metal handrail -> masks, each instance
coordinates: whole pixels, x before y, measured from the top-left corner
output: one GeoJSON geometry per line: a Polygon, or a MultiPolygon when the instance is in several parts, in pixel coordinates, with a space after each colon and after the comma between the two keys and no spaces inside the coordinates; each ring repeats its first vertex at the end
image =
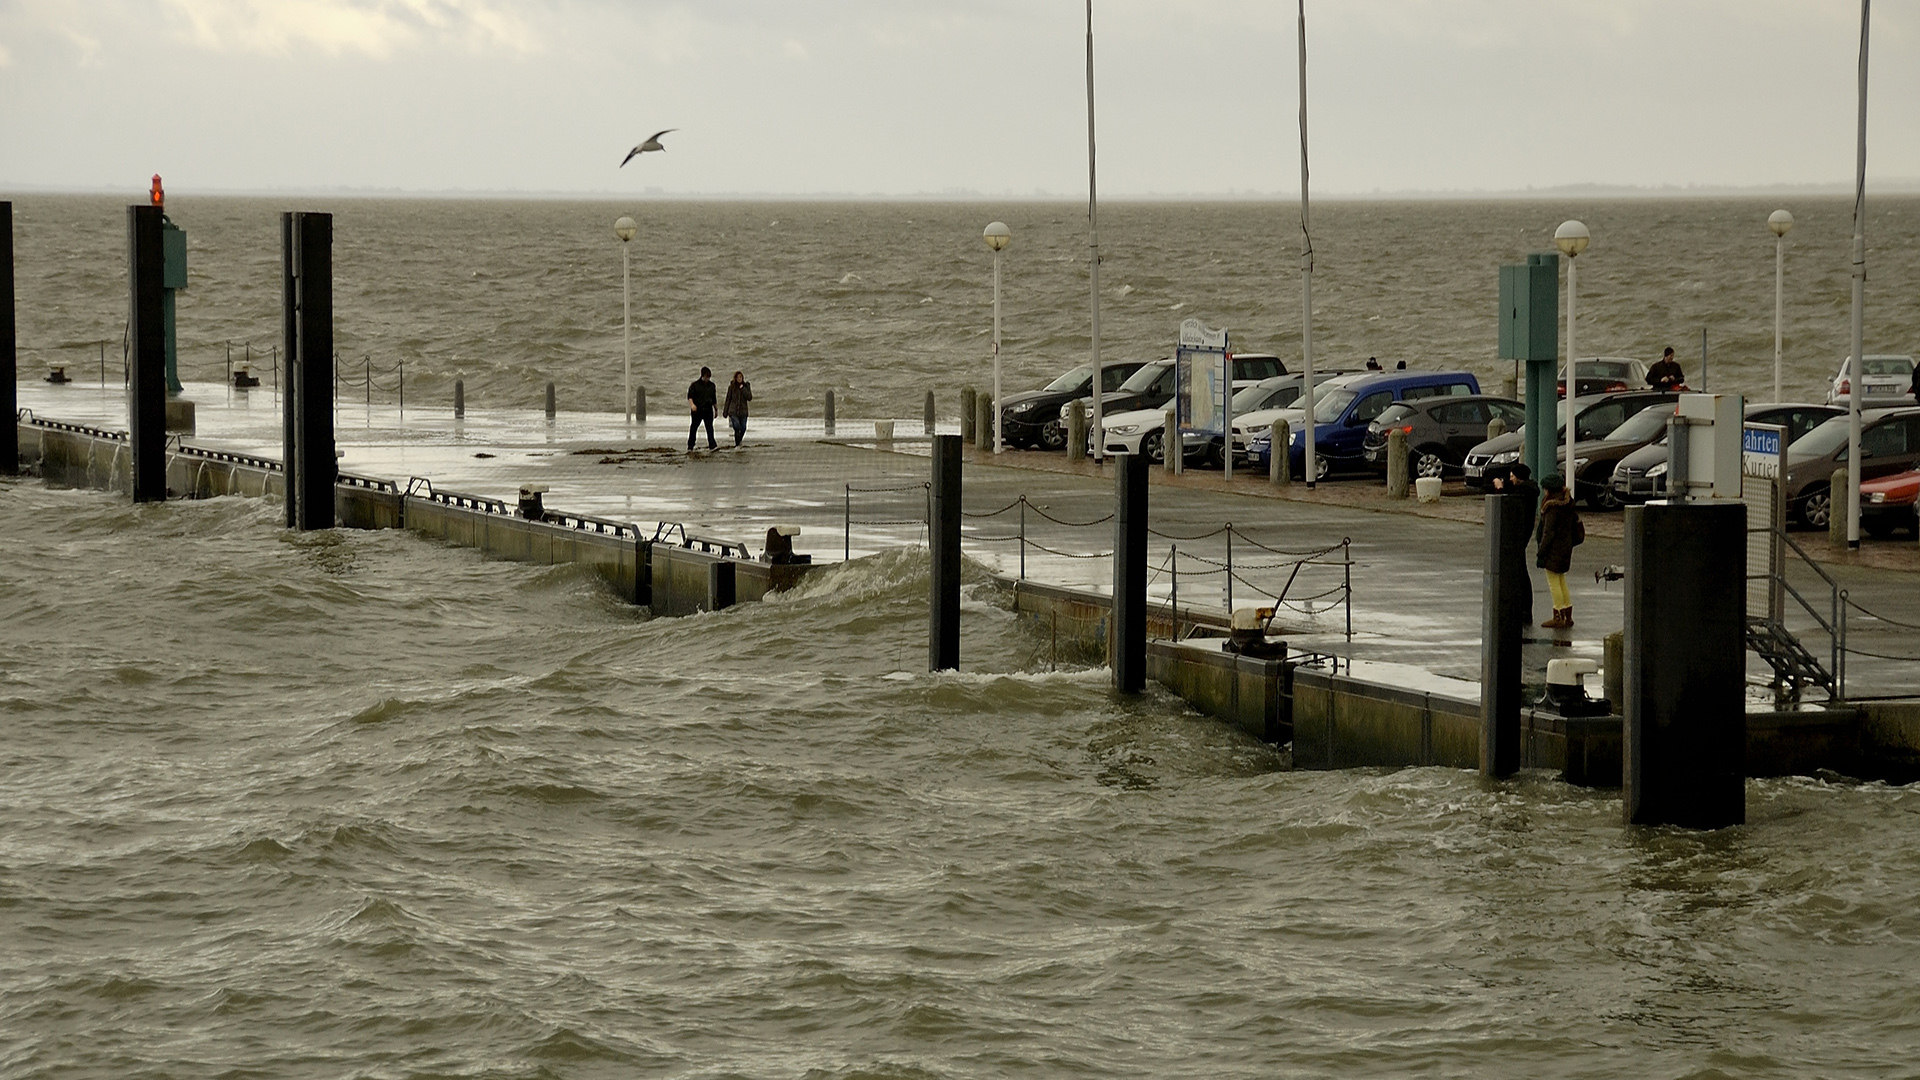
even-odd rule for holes
{"type": "Polygon", "coordinates": [[[1834,682],[1833,692],[1836,698],[1845,699],[1846,670],[1845,666],[1847,633],[1846,620],[1847,592],[1783,529],[1779,535],[1788,547],[1830,587],[1830,618],[1824,619],[1787,579],[1783,565],[1780,575],[1780,585],[1830,637],[1830,661],[1834,682]]]}

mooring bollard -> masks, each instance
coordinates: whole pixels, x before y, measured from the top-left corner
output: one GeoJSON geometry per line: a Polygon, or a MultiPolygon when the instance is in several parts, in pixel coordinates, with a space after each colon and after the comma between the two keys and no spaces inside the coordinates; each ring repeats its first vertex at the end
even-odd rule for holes
{"type": "Polygon", "coordinates": [[[160,206],[129,205],[129,277],[130,297],[128,333],[131,368],[128,418],[133,502],[164,501],[166,490],[166,341],[164,327],[164,261],[162,231],[164,219],[160,206]]]}
{"type": "Polygon", "coordinates": [[[1500,386],[1500,395],[1509,400],[1517,400],[1518,383],[1514,376],[1509,375],[1502,378],[1500,386]]]}
{"type": "MultiPolygon", "coordinates": [[[[1848,495],[1850,480],[1849,472],[1844,468],[1833,472],[1830,478],[1828,510],[1828,539],[1831,544],[1844,549],[1848,540],[1848,528],[1849,506],[1848,495]]],[[[1669,476],[1670,486],[1675,479],[1669,476]]]]}
{"type": "Polygon", "coordinates": [[[961,557],[962,439],[955,435],[936,435],[933,440],[929,535],[929,548],[931,556],[929,666],[931,671],[956,670],[959,666],[961,557]]]}
{"type": "Polygon", "coordinates": [[[1615,631],[1606,635],[1603,641],[1603,669],[1602,674],[1603,694],[1610,703],[1614,713],[1619,714],[1623,707],[1624,697],[1624,632],[1615,631]]]}
{"type": "Polygon", "coordinates": [[[925,396],[923,414],[923,420],[924,434],[931,436],[936,432],[936,404],[934,392],[930,389],[925,396]]]}
{"type": "Polygon", "coordinates": [[[557,408],[555,384],[551,381],[546,384],[545,391],[545,416],[549,421],[556,417],[557,408]]]}
{"type": "Polygon", "coordinates": [[[994,445],[992,416],[993,402],[990,395],[984,392],[978,392],[975,399],[975,447],[980,450],[990,450],[994,445]]]}
{"type": "Polygon", "coordinates": [[[1523,628],[1530,619],[1532,590],[1525,557],[1535,510],[1523,494],[1498,494],[1485,497],[1485,532],[1486,550],[1483,574],[1482,718],[1480,768],[1482,775],[1502,779],[1513,775],[1521,765],[1521,712],[1524,701],[1522,663],[1523,628]]]}
{"type": "Polygon", "coordinates": [[[1495,416],[1487,425],[1487,440],[1495,439],[1505,434],[1507,430],[1505,420],[1495,416]]]}
{"type": "Polygon", "coordinates": [[[1288,485],[1291,481],[1290,454],[1290,424],[1285,420],[1275,420],[1270,428],[1270,456],[1269,469],[1271,482],[1280,485],[1288,485]]]}
{"type": "Polygon", "coordinates": [[[835,392],[830,388],[825,391],[824,400],[824,433],[829,436],[835,434],[835,392]]]}
{"type": "Polygon", "coordinates": [[[1078,461],[1086,458],[1088,447],[1087,416],[1086,405],[1081,399],[1074,399],[1068,406],[1066,425],[1067,435],[1067,452],[1070,461],[1078,461]]]}
{"type": "Polygon", "coordinates": [[[644,387],[637,387],[635,393],[636,397],[634,410],[636,421],[645,424],[647,418],[647,393],[644,387]]]}
{"type": "Polygon", "coordinates": [[[964,386],[960,392],[961,409],[960,407],[961,436],[964,443],[973,444],[977,443],[976,420],[975,412],[976,406],[976,390],[971,386],[964,386]]]}
{"type": "Polygon", "coordinates": [[[455,418],[463,418],[465,414],[464,387],[464,380],[456,380],[454,385],[453,408],[455,418]]]}
{"type": "Polygon", "coordinates": [[[1111,660],[1115,689],[1126,694],[1143,692],[1146,679],[1146,601],[1148,502],[1147,461],[1143,454],[1122,455],[1115,457],[1116,498],[1112,601],[1111,660]]]}
{"type": "Polygon", "coordinates": [[[894,438],[894,432],[895,422],[891,420],[878,420],[874,422],[876,443],[890,445],[894,438]]]}
{"type": "Polygon", "coordinates": [[[1401,430],[1396,428],[1389,431],[1386,449],[1387,478],[1386,485],[1390,498],[1403,499],[1408,496],[1410,464],[1406,443],[1406,434],[1401,430]]]}
{"type": "Polygon", "coordinates": [[[1744,823],[1746,720],[1744,707],[1745,647],[1743,606],[1725,599],[1740,596],[1746,584],[1746,507],[1718,500],[1683,504],[1654,503],[1627,509],[1624,627],[1624,723],[1623,802],[1626,824],[1716,828],[1744,823]]]}
{"type": "Polygon", "coordinates": [[[332,311],[331,215],[326,213],[283,213],[283,339],[287,346],[287,381],[282,402],[287,527],[305,531],[331,529],[336,524],[334,489],[338,467],[334,428],[335,368],[332,311]]]}

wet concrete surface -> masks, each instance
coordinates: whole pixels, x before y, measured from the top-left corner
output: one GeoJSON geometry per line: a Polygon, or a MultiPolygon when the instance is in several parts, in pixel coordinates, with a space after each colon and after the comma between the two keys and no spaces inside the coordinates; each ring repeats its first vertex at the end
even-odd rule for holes
{"type": "MultiPolygon", "coordinates": [[[[683,419],[628,424],[615,414],[561,413],[550,421],[537,410],[474,412],[457,421],[446,408],[399,410],[380,404],[339,408],[335,428],[345,471],[403,482],[421,476],[440,489],[511,499],[523,483],[545,483],[547,507],[640,522],[678,522],[697,534],[742,541],[758,552],[771,524],[800,525],[794,548],[825,562],[924,542],[928,442],[920,418],[893,420],[897,441],[876,444],[872,419],[842,419],[829,440],[818,421],[754,418],[744,445],[734,449],[724,422],[715,426],[722,449],[688,453],[683,419]]],[[[1177,477],[1157,473],[1151,490],[1150,595],[1221,613],[1232,605],[1273,604],[1295,643],[1475,681],[1479,678],[1483,542],[1479,498],[1457,494],[1425,507],[1387,498],[1376,483],[1333,481],[1278,493],[1260,477],[1193,472],[1177,477]],[[1350,642],[1344,585],[1352,588],[1350,642]]],[[[1074,465],[1058,454],[969,454],[964,475],[964,541],[968,557],[1002,574],[1103,591],[1111,586],[1111,476],[1090,462],[1074,465]]],[[[1618,514],[1593,516],[1569,577],[1576,621],[1570,632],[1530,631],[1527,667],[1540,673],[1551,656],[1601,657],[1601,639],[1622,624],[1622,583],[1596,580],[1594,571],[1624,562],[1618,514]]],[[[1889,657],[1920,657],[1920,574],[1893,564],[1826,563],[1826,569],[1884,622],[1857,611],[1849,622],[1852,646],[1889,657]]],[[[279,410],[271,394],[195,384],[198,444],[280,457],[279,410]]],[[[118,429],[126,422],[121,391],[21,384],[21,404],[48,418],[118,429]]],[[[1858,655],[1849,659],[1849,690],[1854,694],[1920,694],[1920,662],[1858,655]]],[[[1788,621],[1824,659],[1826,640],[1808,618],[1793,612],[1788,621]]],[[[1810,570],[1792,577],[1804,596],[1824,606],[1827,588],[1810,570]]],[[[1535,618],[1550,613],[1543,575],[1535,571],[1535,618]]],[[[1752,657],[1749,674],[1760,679],[1765,667],[1752,657]]]]}

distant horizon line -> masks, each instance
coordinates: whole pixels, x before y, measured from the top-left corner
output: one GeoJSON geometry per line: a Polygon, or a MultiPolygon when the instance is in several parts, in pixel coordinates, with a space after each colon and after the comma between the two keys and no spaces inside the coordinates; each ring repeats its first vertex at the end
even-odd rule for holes
{"type": "MultiPolygon", "coordinates": [[[[1070,203],[1084,201],[1084,194],[1043,190],[988,192],[965,188],[913,193],[861,192],[708,192],[670,191],[653,186],[638,192],[551,189],[415,188],[338,185],[320,186],[176,188],[176,194],[186,196],[253,197],[322,196],[356,198],[389,198],[566,201],[656,200],[674,202],[975,202],[1070,203]]],[[[1842,197],[1853,194],[1850,183],[1747,185],[1690,184],[1632,185],[1596,182],[1510,189],[1408,189],[1314,192],[1316,202],[1551,200],[1568,198],[1671,199],[1781,196],[1842,197]]],[[[1101,197],[1104,203],[1207,202],[1293,202],[1299,199],[1298,191],[1231,191],[1223,192],[1107,192],[1101,197]]],[[[136,199],[147,195],[144,186],[14,184],[0,180],[0,193],[91,196],[124,193],[136,199]]],[[[1868,195],[1920,195],[1920,177],[1869,179],[1868,195]]]]}

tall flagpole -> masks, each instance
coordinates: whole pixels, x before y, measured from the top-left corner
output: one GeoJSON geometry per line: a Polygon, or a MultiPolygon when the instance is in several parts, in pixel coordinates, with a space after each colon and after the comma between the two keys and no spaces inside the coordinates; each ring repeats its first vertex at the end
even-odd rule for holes
{"type": "MultiPolygon", "coordinates": [[[[1303,392],[1305,419],[1304,442],[1304,479],[1309,490],[1314,489],[1317,479],[1317,462],[1314,373],[1312,342],[1313,303],[1312,294],[1313,251],[1309,219],[1308,117],[1307,106],[1307,45],[1304,0],[1299,0],[1298,42],[1299,46],[1299,109],[1301,177],[1300,192],[1300,212],[1302,235],[1301,265],[1303,272],[1303,317],[1302,334],[1304,361],[1303,392]]],[[[1274,447],[1272,453],[1290,453],[1290,448],[1274,447]]]]}
{"type": "MultiPolygon", "coordinates": [[[[1103,390],[1101,350],[1099,271],[1100,261],[1097,224],[1097,186],[1094,89],[1094,49],[1092,0],[1087,0],[1086,70],[1089,179],[1089,227],[1090,249],[1092,405],[1091,427],[1093,447],[1092,456],[1097,462],[1104,459],[1104,443],[1102,394],[1103,390]]],[[[1080,448],[1070,448],[1070,455],[1080,454],[1080,448]]]]}
{"type": "Polygon", "coordinates": [[[1860,542],[1859,517],[1862,418],[1861,410],[1863,362],[1865,257],[1864,225],[1865,177],[1867,140],[1868,51],[1871,0],[1862,0],[1858,73],[1858,113],[1856,191],[1852,260],[1851,349],[1849,365],[1849,385],[1848,492],[1844,503],[1830,496],[1828,513],[1843,512],[1847,514],[1846,536],[1848,548],[1857,548],[1860,542]]]}

